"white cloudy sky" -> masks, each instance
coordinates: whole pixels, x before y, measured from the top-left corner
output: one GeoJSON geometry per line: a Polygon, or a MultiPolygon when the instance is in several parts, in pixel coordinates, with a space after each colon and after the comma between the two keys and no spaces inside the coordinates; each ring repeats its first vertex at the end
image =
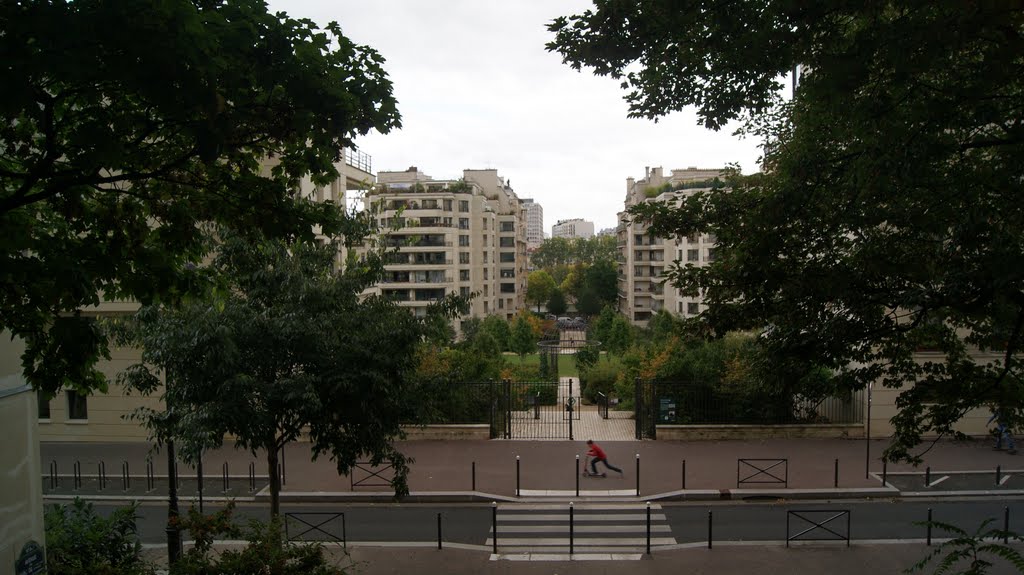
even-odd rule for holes
{"type": "Polygon", "coordinates": [[[758,141],[733,137],[729,128],[714,133],[697,125],[694,111],[673,114],[657,122],[627,118],[627,105],[617,81],[573,70],[543,46],[552,38],[545,25],[555,17],[583,12],[591,2],[573,0],[273,0],[270,8],[324,24],[335,19],[350,40],[376,48],[384,57],[402,116],[403,129],[384,135],[374,133],[358,140],[359,147],[372,156],[374,171],[399,171],[413,165],[435,179],[458,179],[464,169],[496,168],[521,198],[533,198],[543,206],[546,233],[557,220],[578,217],[593,221],[597,230],[614,226],[625,196],[625,179],[643,177],[645,167],[684,168],[691,166],[711,168],[738,161],[745,173],[757,171],[758,141]]]}

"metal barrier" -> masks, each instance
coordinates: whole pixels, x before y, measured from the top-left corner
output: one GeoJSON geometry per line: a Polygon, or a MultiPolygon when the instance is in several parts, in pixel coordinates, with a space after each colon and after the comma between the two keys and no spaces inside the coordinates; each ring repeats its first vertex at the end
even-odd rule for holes
{"type": "Polygon", "coordinates": [[[340,542],[347,549],[347,536],[344,512],[302,512],[300,513],[285,513],[286,540],[291,541],[319,541],[340,542]],[[331,522],[340,518],[341,533],[340,538],[336,532],[329,530],[331,522]],[[300,524],[301,532],[293,536],[290,527],[293,522],[300,524]],[[306,536],[310,534],[317,535],[316,539],[306,536]]]}
{"type": "Polygon", "coordinates": [[[789,510],[787,514],[786,531],[787,535],[786,546],[792,541],[845,541],[848,547],[850,546],[850,510],[789,510]],[[791,517],[795,517],[811,525],[811,526],[795,534],[791,534],[791,517]],[[845,533],[841,533],[829,526],[830,523],[842,517],[846,519],[845,533]],[[835,537],[804,537],[805,535],[818,530],[825,531],[835,537]],[[810,516],[815,515],[828,515],[820,521],[810,516]]]}
{"type": "Polygon", "coordinates": [[[737,459],[737,487],[747,484],[781,484],[788,488],[788,459],[779,458],[777,459],[737,459]],[[782,465],[781,471],[771,471],[782,465]],[[743,476],[745,470],[750,474],[743,476]]]}
{"type": "Polygon", "coordinates": [[[598,392],[597,397],[597,404],[599,416],[603,419],[608,419],[608,414],[609,406],[608,397],[602,392],[598,392]]]}
{"type": "Polygon", "coordinates": [[[391,478],[384,475],[388,470],[394,471],[393,465],[388,464],[376,470],[371,462],[356,462],[353,467],[350,473],[350,488],[354,490],[357,487],[391,487],[391,478]],[[357,472],[363,472],[368,475],[356,481],[356,476],[357,472]],[[384,481],[380,484],[376,481],[384,481]]]}

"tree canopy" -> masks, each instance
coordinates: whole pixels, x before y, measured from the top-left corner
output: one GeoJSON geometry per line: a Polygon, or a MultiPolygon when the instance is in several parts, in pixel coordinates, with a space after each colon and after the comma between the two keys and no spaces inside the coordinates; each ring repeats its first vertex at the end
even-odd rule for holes
{"type": "MultiPolygon", "coordinates": [[[[288,442],[307,437],[315,456],[327,455],[344,475],[362,458],[393,464],[395,494],[406,494],[407,459],[392,446],[392,440],[401,435],[400,424],[415,420],[415,387],[410,378],[418,363],[417,347],[433,327],[429,318],[418,318],[385,297],[360,297],[363,290],[376,282],[383,268],[380,258],[371,254],[356,262],[354,255],[343,272],[334,271],[337,244],[289,244],[280,240],[255,240],[221,233],[227,238],[219,247],[210,270],[222,278],[228,289],[215,297],[196,298],[174,308],[152,305],[140,310],[133,340],[143,351],[141,362],[122,373],[121,382],[145,393],[162,392],[168,409],[164,413],[143,409],[141,414],[157,439],[173,438],[186,458],[194,461],[203,450],[221,446],[226,433],[234,436],[240,447],[266,456],[271,483],[272,513],[278,513],[279,478],[276,472],[278,451],[288,442]]],[[[444,300],[433,312],[453,311],[455,301],[444,300]]]]}
{"type": "Polygon", "coordinates": [[[532,272],[528,275],[527,282],[526,299],[536,304],[538,313],[539,313],[541,304],[547,302],[551,295],[557,288],[553,279],[548,273],[542,270],[537,270],[532,272]]]}
{"type": "Polygon", "coordinates": [[[221,223],[275,237],[312,240],[315,228],[332,235],[341,225],[337,209],[293,197],[301,177],[323,187],[338,177],[337,164],[355,136],[374,130],[385,133],[401,124],[381,55],[346,38],[335,22],[321,29],[313,22],[270,13],[261,1],[211,2],[142,0],[128,3],[78,0],[71,2],[5,2],[0,9],[0,46],[5,62],[0,75],[0,230],[0,327],[25,340],[24,371],[31,384],[49,393],[67,385],[84,391],[105,385],[94,362],[107,354],[104,334],[90,323],[73,319],[77,312],[104,299],[171,303],[206,286],[208,278],[197,264],[205,256],[204,222],[221,223]]]}
{"type": "Polygon", "coordinates": [[[651,222],[654,233],[671,236],[706,230],[718,235],[716,261],[705,267],[674,267],[672,280],[689,293],[702,292],[709,307],[700,319],[714,335],[737,329],[761,329],[766,352],[779,362],[817,364],[835,370],[839,384],[858,389],[872,382],[903,389],[897,401],[896,434],[886,457],[913,460],[923,434],[946,435],[967,411],[989,403],[1001,405],[1019,423],[1024,395],[1019,354],[1024,328],[1024,214],[1019,196],[1024,175],[1024,58],[1024,10],[1017,3],[797,3],[777,1],[737,4],[724,11],[699,2],[682,8],[667,0],[640,3],[604,0],[594,10],[552,22],[555,40],[548,45],[570,64],[622,79],[632,115],[655,118],[694,104],[705,126],[718,129],[734,118],[746,119],[743,130],[764,137],[764,174],[730,178],[727,190],[696,193],[679,206],[643,205],[633,213],[651,222]],[[801,69],[792,100],[779,98],[785,72],[801,69]]]}

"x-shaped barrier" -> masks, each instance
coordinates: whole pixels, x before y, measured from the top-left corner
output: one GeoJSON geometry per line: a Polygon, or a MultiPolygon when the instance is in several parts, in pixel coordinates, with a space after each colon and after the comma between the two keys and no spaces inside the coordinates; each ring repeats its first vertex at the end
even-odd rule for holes
{"type": "Polygon", "coordinates": [[[328,541],[339,542],[343,543],[343,546],[347,547],[347,539],[345,523],[345,516],[343,512],[303,512],[301,513],[285,513],[285,517],[286,537],[288,541],[307,541],[303,537],[310,533],[318,533],[324,535],[328,541]],[[340,516],[341,519],[341,538],[339,539],[337,534],[327,531],[323,527],[340,516]],[[306,529],[292,538],[289,526],[293,520],[303,525],[306,529]],[[315,518],[308,521],[302,518],[306,515],[315,518]]]}
{"type": "Polygon", "coordinates": [[[737,468],[737,487],[746,484],[776,484],[781,483],[784,487],[788,487],[788,459],[738,459],[737,468]],[[781,471],[771,471],[782,465],[781,471]],[[750,472],[747,476],[743,476],[744,471],[750,472]]]}
{"type": "Polygon", "coordinates": [[[391,486],[391,478],[382,475],[389,470],[393,470],[393,465],[389,464],[375,469],[371,462],[356,462],[353,467],[350,474],[350,486],[353,490],[356,487],[387,487],[391,486]],[[357,481],[355,477],[357,471],[361,471],[369,474],[357,481]],[[383,481],[383,483],[376,483],[375,480],[383,481]]]}
{"type": "Polygon", "coordinates": [[[845,540],[849,548],[850,544],[850,510],[789,510],[787,514],[787,524],[786,528],[787,536],[786,546],[789,547],[790,541],[822,541],[845,540]],[[792,515],[812,525],[811,526],[793,535],[790,534],[790,519],[792,515]],[[835,520],[845,516],[846,520],[846,530],[845,534],[840,533],[825,525],[835,520]],[[816,530],[822,530],[835,536],[831,537],[815,538],[811,537],[803,538],[804,535],[816,530]],[[807,516],[807,514],[829,514],[824,520],[818,521],[807,516]]]}

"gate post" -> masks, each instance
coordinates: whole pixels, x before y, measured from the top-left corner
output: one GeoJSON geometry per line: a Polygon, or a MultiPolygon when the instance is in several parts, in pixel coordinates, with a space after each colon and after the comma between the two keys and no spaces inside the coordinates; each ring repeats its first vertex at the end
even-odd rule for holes
{"type": "Polygon", "coordinates": [[[504,382],[506,403],[505,404],[505,439],[512,439],[512,413],[511,381],[505,378],[504,382]]]}
{"type": "Polygon", "coordinates": [[[635,380],[635,396],[634,400],[635,422],[635,436],[636,440],[643,440],[643,416],[644,410],[643,405],[641,385],[641,381],[638,376],[635,380]]]}

